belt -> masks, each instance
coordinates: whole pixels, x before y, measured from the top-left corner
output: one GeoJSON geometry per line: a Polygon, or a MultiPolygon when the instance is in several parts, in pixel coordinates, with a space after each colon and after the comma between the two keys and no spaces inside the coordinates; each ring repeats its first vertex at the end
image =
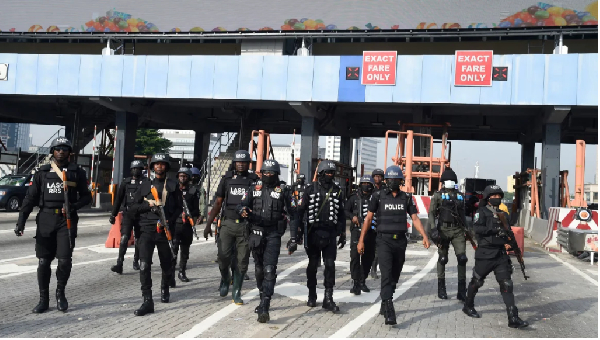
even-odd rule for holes
{"type": "Polygon", "coordinates": [[[383,233],[379,232],[376,234],[380,237],[382,237],[394,239],[401,239],[402,237],[406,238],[406,232],[394,233],[396,234],[388,233],[383,233]]]}
{"type": "Polygon", "coordinates": [[[224,221],[231,221],[237,224],[243,223],[244,221],[244,220],[237,218],[239,219],[235,219],[229,218],[226,216],[224,216],[220,218],[224,221]]]}
{"type": "Polygon", "coordinates": [[[40,211],[45,213],[62,214],[62,208],[55,208],[57,209],[49,208],[41,208],[40,211]]]}

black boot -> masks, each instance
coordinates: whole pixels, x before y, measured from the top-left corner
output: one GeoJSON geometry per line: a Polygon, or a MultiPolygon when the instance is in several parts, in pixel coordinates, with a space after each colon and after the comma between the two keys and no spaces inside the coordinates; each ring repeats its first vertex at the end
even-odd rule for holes
{"type": "Polygon", "coordinates": [[[68,302],[65,296],[64,288],[57,288],[56,293],[57,305],[57,309],[60,311],[66,312],[68,308],[68,302]]]}
{"type": "Polygon", "coordinates": [[[360,285],[359,284],[357,280],[351,280],[353,281],[352,286],[351,290],[350,288],[350,293],[353,293],[355,295],[360,295],[361,293],[360,285]]]}
{"type": "Polygon", "coordinates": [[[365,280],[362,280],[360,283],[360,289],[361,291],[366,293],[370,292],[370,290],[367,286],[365,280]]]}
{"type": "Polygon", "coordinates": [[[180,266],[180,270],[178,276],[179,279],[183,282],[189,282],[189,280],[186,275],[186,269],[187,261],[183,261],[182,259],[180,266]]]}
{"type": "Polygon", "coordinates": [[[258,317],[257,321],[260,323],[265,323],[269,321],[270,319],[269,313],[270,301],[270,297],[265,296],[261,299],[261,303],[262,307],[259,311],[258,313],[258,317]]]}
{"type": "Polygon", "coordinates": [[[133,269],[137,271],[138,270],[140,270],[139,260],[138,259],[134,259],[133,264],[133,269]]]}
{"type": "Polygon", "coordinates": [[[382,300],[381,302],[379,314],[385,316],[385,302],[382,300]]]}
{"type": "Polygon", "coordinates": [[[245,274],[244,275],[244,281],[249,280],[250,280],[250,279],[247,273],[245,274]]]}
{"type": "Polygon", "coordinates": [[[137,316],[143,316],[149,313],[154,313],[154,303],[152,297],[152,293],[153,292],[149,291],[143,293],[143,303],[140,307],[140,308],[134,311],[134,315],[137,316]]]}
{"type": "Polygon", "coordinates": [[[228,295],[229,289],[229,285],[232,277],[230,273],[229,268],[224,269],[226,270],[221,270],[221,280],[219,289],[220,295],[221,297],[225,297],[228,295]]]}
{"type": "Polygon", "coordinates": [[[118,258],[116,265],[114,265],[111,267],[111,271],[116,272],[114,273],[122,274],[123,270],[123,260],[119,259],[118,258]]]}
{"type": "Polygon", "coordinates": [[[45,290],[40,290],[40,298],[39,302],[34,308],[31,313],[42,313],[48,310],[49,308],[49,290],[47,289],[43,289],[45,290]]]}
{"type": "Polygon", "coordinates": [[[474,299],[479,287],[476,283],[475,279],[473,279],[469,284],[467,293],[463,309],[462,310],[465,314],[471,317],[475,318],[479,318],[481,317],[478,312],[474,309],[474,299]]]}
{"type": "Polygon", "coordinates": [[[518,310],[516,306],[509,306],[507,308],[508,322],[508,326],[512,328],[524,328],[528,326],[529,324],[518,317],[518,310]]]}
{"type": "Polygon", "coordinates": [[[261,309],[262,311],[263,303],[263,293],[261,290],[259,294],[260,301],[259,305],[254,309],[255,313],[260,313],[261,309]]]}
{"type": "Polygon", "coordinates": [[[161,302],[166,303],[168,303],[170,298],[169,286],[170,280],[171,282],[172,275],[168,275],[163,274],[161,281],[161,302]]]}
{"type": "Polygon", "coordinates": [[[463,302],[467,301],[466,300],[466,280],[459,280],[458,283],[457,299],[463,302]]]}
{"type": "Polygon", "coordinates": [[[333,294],[333,288],[326,288],[325,291],[322,307],[323,308],[333,312],[338,312],[339,308],[335,303],[332,296],[333,294]]]}
{"type": "Polygon", "coordinates": [[[139,247],[138,242],[139,244],[139,238],[136,238],[134,242],[134,249],[133,268],[135,270],[140,270],[139,259],[139,250],[138,252],[139,247]]]}
{"type": "Polygon", "coordinates": [[[169,287],[174,288],[176,287],[175,270],[175,269],[173,266],[172,272],[170,276],[169,285],[169,287]]]}
{"type": "Polygon", "coordinates": [[[388,325],[395,325],[396,323],[396,315],[394,307],[393,302],[390,298],[389,300],[383,301],[384,305],[385,319],[385,324],[388,325]]]}
{"type": "Polygon", "coordinates": [[[234,273],[232,289],[232,302],[237,305],[243,305],[244,301],[241,299],[241,290],[243,282],[243,278],[244,274],[241,273],[236,269],[234,273]]]}
{"type": "Polygon", "coordinates": [[[448,299],[446,290],[445,279],[443,278],[439,278],[438,281],[438,297],[441,299],[448,299]]]}
{"type": "Polygon", "coordinates": [[[316,287],[309,287],[309,291],[307,305],[309,307],[316,307],[317,305],[316,301],[317,299],[316,287]]]}

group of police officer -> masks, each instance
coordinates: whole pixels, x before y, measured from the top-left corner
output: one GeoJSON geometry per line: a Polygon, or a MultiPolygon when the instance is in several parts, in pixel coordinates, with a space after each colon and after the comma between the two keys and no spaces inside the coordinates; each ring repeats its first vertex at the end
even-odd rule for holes
{"type": "MultiPolygon", "coordinates": [[[[219,215],[217,246],[220,275],[219,296],[226,297],[232,284],[232,303],[242,305],[241,289],[248,267],[250,252],[254,258],[256,284],[260,294],[260,304],[255,308],[260,323],[268,322],[270,304],[274,291],[281,245],[288,223],[290,227],[290,237],[286,246],[289,256],[295,252],[298,244],[303,244],[308,258],[306,271],[308,293],[307,306],[316,307],[317,268],[323,259],[325,292],[321,307],[332,312],[340,311],[333,299],[336,252],[346,245],[346,219],[351,220],[350,260],[353,293],[369,292],[365,279],[379,264],[381,273],[381,310],[386,325],[397,324],[393,298],[404,263],[407,245],[408,215],[412,220],[412,225],[423,238],[423,247],[429,248],[430,240],[421,223],[411,193],[403,191],[404,177],[401,168],[395,165],[362,177],[359,188],[347,201],[339,185],[335,183],[336,164],[329,160],[322,160],[317,167],[317,181],[305,185],[305,176],[301,174],[292,188],[279,179],[280,167],[276,160],[264,160],[258,176],[249,170],[251,155],[242,149],[235,153],[233,170],[226,173],[219,183],[213,209],[207,216],[204,237],[213,236],[212,224],[219,215]]],[[[156,247],[162,271],[161,284],[161,302],[169,303],[171,288],[176,287],[175,270],[179,254],[179,280],[187,282],[186,268],[195,228],[206,214],[206,194],[199,185],[200,173],[198,169],[180,168],[176,180],[167,179],[170,163],[167,154],[155,154],[148,167],[155,173],[152,179],[142,176],[143,163],[136,160],[131,163],[131,177],[125,178],[118,191],[110,219],[112,225],[122,212],[119,256],[111,271],[122,274],[124,258],[132,231],[135,239],[134,270],[139,270],[143,303],[133,314],[140,316],[154,312],[151,271],[153,252],[156,247]]],[[[507,253],[507,235],[501,225],[499,208],[504,192],[497,186],[488,186],[474,219],[474,229],[478,241],[472,280],[466,288],[466,234],[468,230],[464,215],[464,196],[456,188],[456,175],[449,167],[441,174],[442,189],[434,194],[429,211],[430,236],[438,247],[438,298],[447,299],[444,273],[450,243],[454,248],[458,264],[458,299],[464,302],[463,312],[472,317],[480,317],[474,306],[474,297],[489,273],[494,272],[507,308],[509,326],[515,328],[527,327],[527,323],[520,319],[514,300],[511,263],[507,253]]],[[[64,292],[72,267],[72,252],[77,234],[77,210],[92,202],[85,171],[68,160],[73,151],[70,142],[61,136],[51,144],[51,164],[42,166],[32,179],[15,230],[18,237],[23,235],[26,220],[36,205],[40,208],[36,221],[36,256],[39,260],[37,273],[40,299],[33,312],[42,313],[49,309],[50,262],[58,258],[56,299],[58,310],[65,311],[69,308],[64,292]],[[73,187],[65,196],[64,187],[73,187]]]]}

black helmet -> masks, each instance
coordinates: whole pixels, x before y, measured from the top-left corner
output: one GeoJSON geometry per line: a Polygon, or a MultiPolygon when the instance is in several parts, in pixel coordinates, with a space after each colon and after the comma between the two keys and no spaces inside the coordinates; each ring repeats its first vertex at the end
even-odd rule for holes
{"type": "Polygon", "coordinates": [[[273,159],[269,160],[264,160],[260,171],[263,172],[268,171],[272,171],[276,173],[278,176],[280,173],[280,166],[278,162],[276,160],[273,159]]]}
{"type": "Polygon", "coordinates": [[[243,150],[238,150],[237,152],[236,150],[233,160],[233,162],[250,162],[251,160],[250,154],[247,151],[243,150]]]}
{"type": "Polygon", "coordinates": [[[178,172],[178,176],[181,173],[183,173],[187,175],[190,180],[192,176],[192,172],[189,168],[185,167],[181,167],[178,172]]]}
{"type": "Polygon", "coordinates": [[[329,160],[324,160],[320,162],[317,168],[317,173],[320,174],[325,171],[335,171],[336,169],[335,163],[333,161],[329,160]]]}
{"type": "Polygon", "coordinates": [[[131,162],[130,169],[137,168],[144,169],[144,167],[143,163],[139,160],[135,160],[131,162]]]}
{"type": "Polygon", "coordinates": [[[454,181],[456,184],[458,181],[457,176],[454,171],[450,168],[449,167],[445,169],[440,178],[441,182],[450,181],[454,181]]]}
{"type": "Polygon", "coordinates": [[[297,178],[298,179],[300,179],[305,180],[306,176],[303,174],[299,174],[297,178]]]}
{"type": "Polygon", "coordinates": [[[373,176],[377,175],[384,176],[385,174],[383,170],[378,168],[373,170],[371,176],[375,177],[373,176]]]}
{"type": "Polygon", "coordinates": [[[70,141],[65,137],[59,137],[55,139],[54,139],[51,144],[50,147],[50,151],[51,155],[54,151],[54,148],[58,146],[65,146],[69,147],[69,152],[72,152],[72,145],[70,141]]]}
{"type": "Polygon", "coordinates": [[[365,175],[360,179],[360,183],[369,183],[374,185],[374,183],[373,179],[371,175],[365,175]]]}
{"type": "Polygon", "coordinates": [[[150,170],[153,170],[153,165],[156,163],[162,162],[166,164],[166,171],[168,172],[170,168],[169,154],[159,153],[157,153],[152,156],[151,161],[149,165],[150,170]]]}
{"type": "Polygon", "coordinates": [[[496,185],[489,185],[484,189],[483,194],[483,199],[487,200],[491,195],[500,194],[502,198],[504,197],[504,193],[500,186],[496,185]]]}
{"type": "Polygon", "coordinates": [[[394,165],[387,167],[385,174],[385,179],[404,179],[404,177],[402,171],[399,166],[395,165],[394,165]]]}

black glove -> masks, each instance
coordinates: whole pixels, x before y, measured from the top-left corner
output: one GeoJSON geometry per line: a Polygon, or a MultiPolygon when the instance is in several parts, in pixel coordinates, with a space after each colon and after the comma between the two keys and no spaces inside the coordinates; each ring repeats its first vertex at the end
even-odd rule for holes
{"type": "Polygon", "coordinates": [[[159,213],[160,215],[160,208],[157,206],[152,206],[150,209],[151,212],[158,215],[159,213]]]}
{"type": "Polygon", "coordinates": [[[14,230],[16,235],[17,236],[19,237],[23,235],[25,227],[24,225],[19,226],[18,224],[17,224],[14,230]]]}
{"type": "Polygon", "coordinates": [[[113,216],[110,216],[109,218],[109,222],[111,225],[115,224],[115,218],[117,217],[113,216]]]}
{"type": "Polygon", "coordinates": [[[299,231],[297,237],[296,243],[300,245],[304,244],[303,243],[303,232],[301,231],[299,231]]]}
{"type": "Polygon", "coordinates": [[[508,235],[505,229],[501,228],[499,228],[498,227],[497,232],[498,237],[505,238],[505,240],[508,236],[508,235]]]}
{"type": "Polygon", "coordinates": [[[297,244],[294,238],[292,238],[287,242],[287,246],[288,252],[290,255],[294,253],[297,249],[297,244]]]}
{"type": "Polygon", "coordinates": [[[341,246],[337,249],[341,249],[345,246],[346,242],[346,236],[345,232],[341,232],[343,233],[340,233],[339,238],[337,244],[341,246]]]}

